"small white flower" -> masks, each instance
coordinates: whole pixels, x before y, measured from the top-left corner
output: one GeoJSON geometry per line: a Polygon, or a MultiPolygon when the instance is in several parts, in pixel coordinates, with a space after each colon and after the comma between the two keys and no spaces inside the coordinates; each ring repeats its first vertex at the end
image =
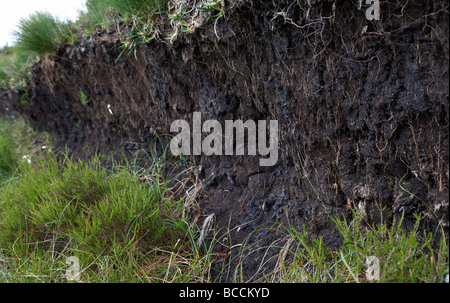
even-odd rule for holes
{"type": "Polygon", "coordinates": [[[44,149],[48,148],[44,145],[40,148],[44,149]]]}
{"type": "Polygon", "coordinates": [[[113,112],[112,112],[110,104],[108,104],[107,107],[110,114],[113,115],[113,112]]]}

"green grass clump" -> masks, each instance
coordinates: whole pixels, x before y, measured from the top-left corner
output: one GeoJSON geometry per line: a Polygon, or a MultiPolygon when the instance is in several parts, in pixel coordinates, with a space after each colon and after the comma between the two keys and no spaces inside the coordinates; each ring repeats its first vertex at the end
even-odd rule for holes
{"type": "MultiPolygon", "coordinates": [[[[166,39],[172,41],[181,35],[185,38],[196,29],[205,26],[213,26],[219,18],[223,16],[224,10],[221,2],[212,0],[196,2],[182,2],[167,0],[87,0],[85,4],[87,10],[81,12],[76,23],[62,21],[47,12],[38,12],[20,21],[18,28],[14,33],[16,39],[13,55],[5,56],[0,52],[0,84],[4,87],[17,84],[18,79],[22,80],[29,72],[29,67],[36,58],[55,54],[60,46],[74,44],[82,34],[91,35],[93,31],[102,28],[110,29],[115,28],[122,37],[120,44],[121,52],[116,61],[126,52],[129,56],[132,52],[137,60],[137,45],[145,44],[164,34],[166,39]],[[206,15],[207,19],[211,19],[211,23],[207,25],[199,25],[196,21],[205,19],[199,15],[206,15]],[[119,25],[123,22],[128,25],[127,29],[119,25]],[[172,30],[166,29],[169,22],[172,30]]],[[[22,81],[24,87],[26,81],[22,81]]]]}
{"type": "Polygon", "coordinates": [[[120,20],[124,22],[133,22],[136,27],[138,23],[139,25],[148,25],[152,23],[152,18],[163,10],[169,0],[153,0],[149,1],[135,0],[87,0],[85,4],[87,11],[82,13],[79,19],[90,30],[92,30],[99,26],[104,28],[109,29],[113,26],[120,20]]]}
{"type": "Polygon", "coordinates": [[[13,173],[16,168],[17,162],[16,156],[14,148],[14,143],[11,134],[7,132],[0,125],[0,182],[7,177],[13,173]]]}
{"type": "Polygon", "coordinates": [[[92,99],[88,98],[82,89],[80,89],[80,100],[83,105],[88,104],[91,100],[92,99]]]}
{"type": "Polygon", "coordinates": [[[38,12],[25,19],[21,19],[19,23],[18,30],[14,32],[16,39],[16,46],[21,50],[28,52],[33,52],[41,56],[55,53],[60,45],[64,43],[69,37],[69,33],[71,29],[71,24],[68,22],[61,21],[48,12],[38,12]]]}
{"type": "Polygon", "coordinates": [[[13,178],[20,163],[27,160],[29,156],[42,149],[42,146],[48,146],[49,138],[46,133],[37,134],[22,118],[8,118],[0,116],[0,192],[2,189],[2,185],[13,178]]]}
{"type": "Polygon", "coordinates": [[[48,153],[31,159],[31,163],[24,163],[20,166],[18,179],[6,185],[0,195],[1,206],[0,215],[0,254],[8,260],[8,268],[0,269],[0,280],[10,282],[40,281],[51,282],[67,281],[65,274],[68,267],[65,263],[69,257],[79,258],[81,265],[81,280],[87,282],[156,282],[163,281],[188,282],[194,279],[202,279],[208,272],[209,258],[201,253],[191,235],[197,229],[191,228],[185,216],[188,205],[182,195],[177,196],[171,192],[171,181],[160,174],[164,165],[154,162],[148,170],[135,170],[129,165],[115,165],[110,169],[105,168],[97,156],[85,161],[68,159],[60,160],[48,153]]]}
{"type": "Polygon", "coordinates": [[[297,229],[279,222],[266,229],[260,226],[241,243],[233,243],[232,238],[242,227],[214,231],[214,213],[206,218],[200,228],[189,217],[191,207],[201,213],[194,201],[203,187],[190,178],[189,169],[181,158],[179,162],[169,159],[167,151],[145,153],[144,157],[121,165],[113,161],[106,168],[103,164],[108,158],[94,156],[83,161],[64,157],[56,157],[42,147],[42,140],[21,120],[2,119],[0,123],[0,164],[6,178],[0,185],[0,282],[67,282],[68,261],[76,258],[80,263],[79,279],[83,282],[215,282],[223,280],[241,282],[313,282],[317,283],[378,282],[442,282],[449,273],[449,255],[448,238],[442,226],[430,233],[422,229],[424,217],[416,216],[416,223],[406,231],[402,218],[389,222],[383,219],[381,224],[368,224],[365,213],[354,211],[351,218],[330,216],[330,222],[334,223],[342,240],[342,245],[334,249],[327,247],[322,238],[313,238],[307,228],[297,229]],[[249,260],[253,263],[255,254],[262,258],[257,270],[249,275],[243,269],[249,260]],[[267,246],[262,245],[263,238],[253,241],[254,233],[264,234],[275,239],[267,246]],[[379,276],[371,277],[370,267],[375,264],[374,259],[378,261],[379,276]]]}

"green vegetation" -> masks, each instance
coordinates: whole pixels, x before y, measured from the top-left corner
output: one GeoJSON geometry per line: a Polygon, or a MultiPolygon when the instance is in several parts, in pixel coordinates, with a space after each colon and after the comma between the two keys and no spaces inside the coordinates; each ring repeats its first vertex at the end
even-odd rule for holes
{"type": "MultiPolygon", "coordinates": [[[[338,249],[327,248],[321,238],[313,240],[308,229],[299,230],[279,223],[267,229],[267,234],[277,235],[275,240],[269,247],[247,240],[238,245],[231,240],[236,230],[213,230],[213,217],[208,217],[200,228],[196,223],[198,219],[191,217],[193,209],[201,213],[195,199],[202,190],[202,185],[193,181],[190,168],[185,162],[169,158],[167,149],[158,154],[152,149],[130,162],[125,159],[122,165],[106,157],[95,156],[82,160],[75,160],[63,155],[56,156],[49,151],[46,134],[38,135],[21,119],[2,119],[0,125],[0,163],[3,180],[0,185],[0,282],[69,282],[66,275],[73,260],[80,261],[79,282],[216,282],[223,278],[239,282],[375,282],[367,271],[374,263],[373,256],[379,264],[379,282],[442,282],[449,270],[449,255],[448,238],[442,237],[440,228],[433,233],[422,232],[418,225],[425,219],[418,216],[416,224],[408,233],[403,229],[402,220],[374,225],[365,223],[365,214],[355,212],[351,221],[344,218],[331,217],[344,241],[338,249]],[[263,258],[255,275],[250,278],[242,270],[245,261],[262,251],[269,257],[263,258]],[[280,252],[272,256],[269,251],[280,252]],[[212,276],[212,270],[219,274],[212,276]]],[[[262,227],[253,232],[262,232],[262,227]]]]}
{"type": "Polygon", "coordinates": [[[118,21],[146,24],[151,24],[155,15],[156,15],[163,11],[168,0],[153,0],[149,1],[135,0],[87,0],[85,4],[87,11],[82,13],[79,19],[84,26],[91,30],[101,27],[108,29],[112,28],[118,21]]]}
{"type": "MultiPolygon", "coordinates": [[[[60,20],[47,12],[38,12],[25,19],[20,20],[19,29],[15,32],[16,44],[13,48],[5,48],[0,55],[0,85],[8,88],[8,84],[17,85],[19,77],[22,81],[29,71],[29,67],[37,58],[54,55],[60,46],[73,44],[82,36],[90,35],[99,28],[104,28],[110,30],[114,29],[122,36],[121,41],[117,46],[121,48],[121,52],[116,61],[125,53],[132,54],[137,58],[137,45],[145,44],[161,36],[171,41],[179,37],[187,38],[187,35],[204,26],[212,26],[224,13],[222,2],[208,0],[197,3],[183,2],[168,0],[87,0],[85,4],[87,10],[81,12],[78,20],[74,23],[60,20]],[[198,24],[199,19],[212,20],[208,25],[198,24]],[[120,26],[124,22],[128,27],[120,26]],[[207,18],[200,18],[201,14],[207,18]]],[[[22,86],[26,85],[24,80],[22,86]]]]}
{"type": "Polygon", "coordinates": [[[152,0],[148,1],[136,0],[112,0],[108,1],[113,8],[117,9],[117,10],[124,21],[133,21],[137,20],[145,22],[150,22],[152,17],[156,13],[160,13],[164,8],[168,1],[169,0],[152,0]]]}
{"type": "MultiPolygon", "coordinates": [[[[263,247],[249,241],[236,245],[230,240],[235,231],[228,230],[219,238],[219,231],[212,232],[207,223],[200,228],[196,223],[197,218],[191,218],[192,209],[199,211],[195,200],[203,186],[191,180],[188,164],[175,162],[164,153],[158,156],[156,152],[145,153],[134,161],[120,164],[110,159],[106,167],[104,157],[96,156],[83,160],[75,160],[63,155],[54,155],[48,150],[49,142],[45,134],[37,134],[22,119],[0,119],[0,282],[66,282],[67,260],[76,257],[80,262],[80,282],[214,282],[225,276],[236,282],[259,281],[264,282],[371,282],[367,274],[370,257],[376,257],[380,266],[379,282],[441,282],[449,272],[449,255],[448,240],[439,228],[433,233],[423,233],[419,227],[424,218],[417,216],[416,225],[407,233],[402,227],[402,219],[377,225],[367,224],[363,213],[354,213],[351,222],[344,218],[330,217],[343,239],[342,247],[333,250],[325,246],[321,238],[312,240],[309,230],[280,225],[270,228],[267,232],[283,236],[269,246],[263,247]],[[261,251],[280,251],[276,255],[262,260],[259,271],[252,277],[245,277],[242,269],[246,259],[261,251]],[[219,273],[218,278],[211,275],[213,266],[219,273]],[[267,271],[271,263],[276,265],[267,271]]],[[[17,46],[3,48],[0,53],[0,82],[2,86],[18,85],[24,87],[30,64],[38,57],[52,56],[61,45],[72,43],[80,34],[90,34],[99,27],[117,30],[122,36],[120,59],[123,53],[136,55],[137,46],[161,37],[170,40],[186,36],[201,26],[195,18],[204,13],[209,19],[206,26],[212,26],[224,13],[221,1],[204,1],[194,6],[188,1],[87,0],[87,12],[81,14],[76,25],[61,21],[46,13],[37,13],[22,21],[16,34],[17,46]],[[170,25],[169,30],[163,30],[163,25],[170,25]],[[121,22],[128,25],[125,30],[121,22]]],[[[302,177],[308,181],[320,201],[325,206],[309,179],[301,160],[302,177]]],[[[87,104],[92,100],[80,89],[80,103],[87,104]]]]}
{"type": "MultiPolygon", "coordinates": [[[[349,221],[345,218],[331,217],[331,221],[335,223],[342,240],[342,246],[332,249],[326,246],[322,238],[314,238],[311,231],[304,227],[300,230],[288,225],[277,223],[267,227],[260,227],[252,232],[242,243],[235,246],[240,247],[239,252],[231,255],[227,248],[215,258],[222,263],[219,277],[230,279],[234,282],[244,283],[249,282],[278,283],[438,283],[444,282],[449,273],[449,253],[448,238],[438,233],[427,233],[420,230],[419,225],[423,222],[424,218],[418,216],[414,226],[409,232],[405,231],[402,217],[399,221],[368,225],[364,215],[353,213],[353,219],[349,221]],[[245,276],[243,269],[248,260],[254,260],[255,255],[265,255],[252,277],[245,276]],[[261,244],[264,238],[254,242],[250,240],[254,233],[263,234],[277,239],[267,246],[261,244]],[[274,251],[278,251],[278,254],[270,255],[274,251]]],[[[231,247],[231,236],[234,232],[228,231],[220,244],[228,243],[231,247]]]]}
{"type": "Polygon", "coordinates": [[[0,191],[3,184],[15,176],[18,167],[21,161],[26,161],[30,155],[40,151],[44,147],[48,146],[50,139],[46,133],[36,133],[22,118],[4,118],[0,116],[0,191]]]}
{"type": "Polygon", "coordinates": [[[85,93],[84,93],[82,89],[80,89],[80,100],[83,105],[86,104],[88,104],[91,100],[91,99],[87,97],[85,93]]]}
{"type": "Polygon", "coordinates": [[[13,146],[14,142],[10,133],[6,132],[1,125],[0,128],[0,181],[6,178],[13,173],[17,165],[17,161],[15,151],[13,146]]]}
{"type": "Polygon", "coordinates": [[[151,153],[144,156],[151,166],[138,168],[134,163],[119,164],[111,161],[111,168],[106,169],[99,157],[93,157],[85,161],[56,156],[42,151],[39,156],[34,156],[19,164],[17,178],[5,184],[0,192],[0,259],[0,282],[58,282],[65,281],[68,257],[77,257],[81,265],[81,280],[85,282],[190,282],[208,278],[209,260],[194,239],[198,229],[190,224],[188,218],[189,209],[197,205],[183,185],[195,186],[187,178],[183,180],[186,170],[176,173],[180,166],[163,157],[156,157],[151,153]],[[173,192],[175,188],[184,195],[173,192]]]}
{"type": "Polygon", "coordinates": [[[365,217],[354,213],[355,218],[349,222],[345,218],[338,220],[338,218],[333,219],[343,239],[343,245],[338,249],[333,251],[325,247],[321,239],[311,241],[307,232],[300,232],[293,229],[288,229],[288,238],[293,240],[293,250],[289,250],[286,257],[279,262],[278,272],[279,280],[283,282],[377,282],[399,282],[406,283],[429,282],[443,282],[445,277],[449,272],[449,253],[448,240],[445,236],[439,237],[432,233],[423,233],[419,231],[419,225],[424,218],[418,217],[414,227],[408,234],[403,228],[402,221],[369,226],[365,222],[365,217]],[[378,263],[379,267],[379,276],[369,269],[378,263]]]}
{"type": "Polygon", "coordinates": [[[16,40],[16,45],[18,49],[27,52],[33,52],[41,56],[47,55],[56,52],[60,45],[67,41],[72,27],[71,23],[60,21],[49,13],[45,12],[38,12],[33,14],[27,19],[22,19],[19,24],[19,30],[15,32],[16,40]]]}
{"type": "Polygon", "coordinates": [[[4,87],[17,86],[20,88],[26,87],[25,86],[30,73],[30,67],[33,62],[36,61],[37,57],[34,53],[24,52],[18,51],[17,47],[5,47],[0,50],[0,87],[4,87]]]}
{"type": "Polygon", "coordinates": [[[55,53],[60,45],[73,43],[75,37],[74,28],[71,23],[61,21],[54,17],[50,13],[42,12],[37,12],[26,19],[22,19],[19,24],[19,30],[14,32],[16,43],[13,47],[4,47],[0,52],[0,86],[6,88],[13,86],[23,89],[26,87],[27,80],[30,73],[30,67],[32,63],[36,62],[39,57],[47,56],[55,53]]]}

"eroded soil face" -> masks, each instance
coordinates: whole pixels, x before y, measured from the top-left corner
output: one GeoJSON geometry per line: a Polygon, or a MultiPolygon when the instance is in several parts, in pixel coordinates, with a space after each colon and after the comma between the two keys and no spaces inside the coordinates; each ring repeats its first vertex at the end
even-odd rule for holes
{"type": "MultiPolygon", "coordinates": [[[[389,1],[381,3],[381,21],[368,21],[363,11],[350,1],[319,1],[277,2],[276,6],[270,1],[243,2],[228,8],[227,16],[218,20],[216,26],[198,30],[185,41],[152,43],[138,48],[137,58],[124,56],[115,63],[121,49],[113,48],[119,42],[116,34],[102,32],[73,46],[64,47],[55,58],[45,60],[35,66],[29,105],[15,107],[40,126],[60,135],[62,145],[67,145],[76,154],[88,146],[101,152],[109,151],[114,146],[128,148],[128,142],[147,143],[160,134],[169,134],[170,124],[177,119],[192,121],[193,111],[200,111],[204,120],[278,120],[280,129],[280,150],[277,166],[259,167],[259,156],[192,156],[191,161],[202,168],[199,177],[206,185],[208,196],[201,199],[202,214],[216,214],[216,225],[234,227],[233,240],[237,243],[247,238],[249,244],[261,238],[260,245],[271,243],[278,236],[256,228],[262,224],[274,222],[288,222],[298,229],[308,228],[312,238],[322,236],[329,246],[340,245],[340,239],[327,213],[352,217],[351,209],[367,212],[370,221],[390,220],[404,211],[406,228],[411,226],[416,211],[427,214],[423,228],[433,228],[441,218],[448,232],[449,139],[448,132],[449,112],[448,1],[416,1],[402,5],[389,1]],[[80,89],[93,100],[87,104],[80,103],[80,89]]],[[[246,261],[246,269],[250,275],[259,264],[261,255],[246,261]]]]}

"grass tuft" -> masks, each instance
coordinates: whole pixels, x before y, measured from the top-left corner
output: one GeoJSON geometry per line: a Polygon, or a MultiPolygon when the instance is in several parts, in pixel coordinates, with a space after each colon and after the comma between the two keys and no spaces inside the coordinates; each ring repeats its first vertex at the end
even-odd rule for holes
{"type": "Polygon", "coordinates": [[[26,52],[18,51],[17,47],[10,47],[6,46],[0,50],[0,86],[7,88],[13,86],[24,87],[27,79],[30,74],[30,67],[33,62],[37,61],[37,57],[35,53],[26,52]]]}
{"type": "Polygon", "coordinates": [[[330,216],[342,238],[342,245],[334,249],[328,248],[322,238],[314,238],[305,227],[298,229],[280,222],[267,227],[259,226],[242,243],[233,243],[232,236],[240,230],[240,226],[214,230],[214,214],[209,215],[200,227],[196,224],[201,215],[191,218],[193,208],[196,214],[202,214],[195,200],[203,188],[190,173],[191,168],[182,161],[177,162],[170,158],[167,148],[145,149],[142,156],[121,164],[104,157],[96,156],[83,161],[64,156],[56,157],[42,146],[42,140],[21,120],[4,120],[0,121],[0,166],[3,172],[3,180],[0,184],[0,282],[67,282],[69,266],[72,260],[79,260],[79,282],[212,282],[223,281],[246,282],[331,282],[335,283],[386,282],[442,282],[449,273],[449,255],[448,238],[442,228],[430,234],[422,230],[424,217],[416,216],[416,225],[405,231],[402,217],[393,222],[382,221],[380,225],[368,225],[365,214],[354,211],[351,219],[330,216]],[[248,262],[255,264],[253,272],[244,272],[248,262]],[[262,244],[269,238],[274,239],[271,244],[262,244]],[[255,242],[254,234],[262,235],[255,242]],[[254,263],[257,258],[261,264],[254,263]]]}

